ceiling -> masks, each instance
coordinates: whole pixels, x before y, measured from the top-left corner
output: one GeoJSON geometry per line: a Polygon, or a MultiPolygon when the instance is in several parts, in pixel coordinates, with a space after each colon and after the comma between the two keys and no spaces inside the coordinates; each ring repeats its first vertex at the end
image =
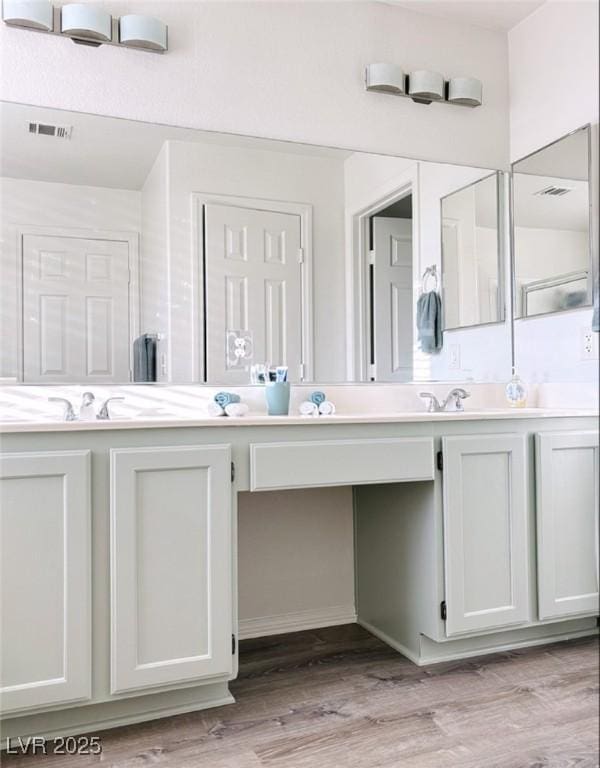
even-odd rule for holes
{"type": "Polygon", "coordinates": [[[543,4],[547,0],[385,0],[390,4],[397,5],[410,10],[459,22],[494,30],[507,31],[516,25],[543,4]]]}

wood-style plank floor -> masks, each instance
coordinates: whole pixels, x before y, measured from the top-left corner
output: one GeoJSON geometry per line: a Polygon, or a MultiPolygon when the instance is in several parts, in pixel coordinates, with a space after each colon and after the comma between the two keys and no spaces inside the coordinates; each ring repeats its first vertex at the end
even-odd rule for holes
{"type": "Polygon", "coordinates": [[[242,642],[240,676],[231,686],[237,704],[100,733],[104,752],[101,757],[56,756],[16,757],[3,755],[2,768],[44,766],[55,768],[85,768],[99,764],[119,768],[388,768],[588,768],[599,766],[598,640],[593,638],[419,668],[354,624],[242,642]]]}

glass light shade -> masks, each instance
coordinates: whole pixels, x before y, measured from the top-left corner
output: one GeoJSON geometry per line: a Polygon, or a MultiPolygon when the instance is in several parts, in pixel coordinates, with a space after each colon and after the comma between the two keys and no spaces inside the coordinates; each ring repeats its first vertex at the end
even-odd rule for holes
{"type": "Polygon", "coordinates": [[[72,3],[63,6],[61,12],[61,32],[69,37],[88,39],[100,41],[110,41],[112,37],[112,18],[110,14],[98,7],[86,4],[72,3]]]}
{"type": "Polygon", "coordinates": [[[119,40],[123,45],[155,51],[167,51],[167,25],[158,19],[148,16],[131,14],[121,17],[119,23],[119,40]]]}
{"type": "Polygon", "coordinates": [[[471,106],[479,106],[482,102],[482,85],[481,81],[475,78],[467,77],[462,77],[458,78],[453,78],[449,81],[448,88],[448,95],[447,99],[449,103],[471,106]]]}
{"type": "Polygon", "coordinates": [[[409,78],[409,95],[416,101],[423,103],[430,103],[444,98],[445,83],[443,75],[435,71],[423,70],[418,70],[410,73],[409,78]]]}
{"type": "Polygon", "coordinates": [[[4,0],[2,7],[2,17],[5,23],[10,25],[45,31],[49,32],[53,30],[53,7],[48,0],[4,0]]]}
{"type": "Polygon", "coordinates": [[[405,94],[405,74],[401,67],[392,64],[382,63],[374,63],[368,65],[366,69],[366,90],[371,91],[401,94],[405,94]]]}

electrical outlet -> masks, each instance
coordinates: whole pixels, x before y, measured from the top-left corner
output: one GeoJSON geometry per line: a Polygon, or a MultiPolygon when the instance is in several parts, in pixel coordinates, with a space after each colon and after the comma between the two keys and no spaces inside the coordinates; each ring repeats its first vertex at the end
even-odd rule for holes
{"type": "Polygon", "coordinates": [[[598,334],[594,332],[588,327],[583,327],[581,330],[581,360],[599,360],[599,353],[598,334]]]}
{"type": "Polygon", "coordinates": [[[459,370],[461,366],[460,365],[460,345],[455,344],[449,346],[449,369],[454,370],[459,370]]]}

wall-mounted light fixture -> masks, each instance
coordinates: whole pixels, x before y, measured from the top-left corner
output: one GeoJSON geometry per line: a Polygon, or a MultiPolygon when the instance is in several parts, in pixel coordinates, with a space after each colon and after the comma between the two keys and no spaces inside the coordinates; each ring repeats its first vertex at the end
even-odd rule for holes
{"type": "Polygon", "coordinates": [[[90,46],[111,45],[136,48],[148,51],[162,53],[168,50],[167,38],[169,29],[163,22],[152,17],[135,14],[127,15],[119,19],[113,18],[110,13],[94,4],[88,3],[68,3],[59,8],[54,8],[49,0],[2,0],[2,19],[7,25],[29,29],[71,38],[74,42],[90,46]]]}
{"type": "Polygon", "coordinates": [[[479,80],[469,77],[463,77],[459,78],[453,78],[448,82],[447,99],[449,103],[475,107],[481,105],[482,101],[482,84],[479,80]]]}
{"type": "Polygon", "coordinates": [[[443,75],[437,72],[428,70],[415,70],[406,75],[400,66],[387,63],[376,63],[367,65],[365,73],[365,84],[366,90],[408,97],[417,103],[430,104],[435,101],[442,103],[473,107],[481,105],[482,101],[482,83],[475,78],[469,77],[452,78],[447,82],[443,75]]]}
{"type": "Polygon", "coordinates": [[[167,26],[161,21],[152,17],[131,14],[121,17],[119,21],[119,40],[122,44],[127,46],[162,52],[167,50],[167,26]]]}
{"type": "Polygon", "coordinates": [[[94,5],[79,3],[70,3],[61,7],[61,33],[72,38],[76,41],[99,43],[111,41],[112,37],[112,17],[108,12],[94,5]]]}
{"type": "Polygon", "coordinates": [[[53,7],[48,0],[4,0],[3,5],[3,19],[5,23],[12,26],[17,26],[47,32],[53,31],[53,7]]]}
{"type": "Polygon", "coordinates": [[[398,94],[404,94],[406,86],[406,76],[402,68],[396,65],[384,63],[375,63],[369,65],[366,69],[366,89],[370,91],[398,94]]]}

